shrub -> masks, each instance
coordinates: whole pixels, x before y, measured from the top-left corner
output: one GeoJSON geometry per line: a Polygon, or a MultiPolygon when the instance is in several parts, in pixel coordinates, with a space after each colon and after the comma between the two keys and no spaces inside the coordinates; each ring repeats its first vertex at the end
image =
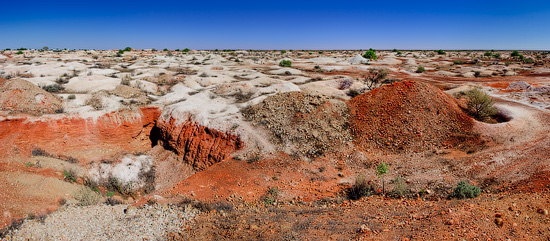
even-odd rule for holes
{"type": "Polygon", "coordinates": [[[122,50],[126,52],[132,51],[132,48],[128,47],[127,46],[125,49],[122,50]]]}
{"type": "Polygon", "coordinates": [[[377,88],[381,85],[382,85],[383,81],[387,76],[389,72],[389,70],[384,68],[379,68],[375,69],[370,69],[368,73],[364,75],[362,80],[367,87],[367,89],[371,90],[377,88]]]}
{"type": "Polygon", "coordinates": [[[73,100],[71,99],[76,99],[76,96],[73,94],[72,94],[68,96],[68,99],[73,100]]]}
{"type": "Polygon", "coordinates": [[[275,202],[277,198],[279,193],[278,194],[278,189],[275,187],[268,189],[267,193],[264,198],[264,202],[266,205],[270,205],[274,203],[276,203],[275,202]]]}
{"type": "Polygon", "coordinates": [[[47,85],[42,87],[42,89],[48,92],[52,93],[56,93],[64,90],[65,89],[62,85],[58,84],[53,84],[55,85],[47,85]]]}
{"type": "Polygon", "coordinates": [[[456,65],[460,65],[464,64],[464,61],[456,60],[455,60],[452,62],[456,65]]]}
{"type": "Polygon", "coordinates": [[[363,56],[365,58],[370,60],[374,60],[378,59],[378,58],[376,54],[374,49],[370,48],[363,56]]]}
{"type": "Polygon", "coordinates": [[[403,197],[408,191],[408,186],[405,180],[401,177],[396,177],[393,181],[393,186],[392,195],[396,197],[403,197]]]}
{"type": "Polygon", "coordinates": [[[347,95],[353,98],[354,97],[355,97],[361,94],[358,90],[352,89],[351,89],[347,91],[346,95],[347,95]]]}
{"type": "Polygon", "coordinates": [[[433,51],[435,52],[439,55],[443,55],[447,53],[445,52],[444,51],[440,49],[440,50],[433,51]]]}
{"type": "Polygon", "coordinates": [[[23,53],[20,49],[19,51],[15,53],[18,55],[24,54],[23,53]]]}
{"type": "Polygon", "coordinates": [[[99,203],[101,198],[100,195],[95,192],[89,188],[87,187],[81,187],[73,196],[78,202],[79,207],[80,206],[85,206],[94,205],[99,203]]]}
{"type": "Polygon", "coordinates": [[[474,198],[480,195],[481,191],[481,189],[480,188],[470,184],[468,182],[464,181],[460,181],[457,185],[453,190],[453,192],[450,197],[458,198],[459,199],[474,198]]]}
{"type": "Polygon", "coordinates": [[[424,67],[423,66],[419,66],[416,71],[416,73],[422,73],[426,71],[424,67]]]}
{"type": "Polygon", "coordinates": [[[131,76],[127,74],[128,75],[124,75],[121,80],[121,84],[124,85],[128,85],[126,86],[130,85],[130,81],[132,80],[131,76]]]}
{"type": "Polygon", "coordinates": [[[511,53],[511,57],[516,57],[520,56],[519,52],[516,50],[515,50],[511,53]]]}
{"type": "Polygon", "coordinates": [[[468,99],[467,107],[470,114],[474,116],[477,120],[483,120],[491,116],[495,115],[498,111],[494,106],[494,102],[492,98],[479,88],[475,88],[466,92],[468,99]]]}
{"type": "Polygon", "coordinates": [[[354,185],[348,190],[347,194],[349,199],[356,200],[360,199],[362,197],[370,195],[372,191],[372,187],[368,184],[366,178],[361,175],[356,177],[354,185]]]}
{"type": "Polygon", "coordinates": [[[186,48],[181,51],[184,53],[186,53],[190,51],[190,49],[186,48]]]}
{"type": "Polygon", "coordinates": [[[281,50],[281,54],[284,54],[288,52],[285,50],[281,50]]]}
{"type": "Polygon", "coordinates": [[[392,52],[398,52],[398,50],[397,49],[393,49],[392,52]]]}
{"type": "Polygon", "coordinates": [[[291,67],[292,63],[290,60],[281,60],[279,64],[279,66],[284,67],[291,67]]]}

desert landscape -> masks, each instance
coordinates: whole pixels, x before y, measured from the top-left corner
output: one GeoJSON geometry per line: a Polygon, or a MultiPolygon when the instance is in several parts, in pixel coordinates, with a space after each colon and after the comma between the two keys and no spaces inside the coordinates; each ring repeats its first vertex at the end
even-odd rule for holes
{"type": "Polygon", "coordinates": [[[364,50],[174,50],[136,49],[128,48],[111,50],[21,49],[0,51],[0,240],[318,240],[483,240],[550,240],[550,51],[364,50]]]}

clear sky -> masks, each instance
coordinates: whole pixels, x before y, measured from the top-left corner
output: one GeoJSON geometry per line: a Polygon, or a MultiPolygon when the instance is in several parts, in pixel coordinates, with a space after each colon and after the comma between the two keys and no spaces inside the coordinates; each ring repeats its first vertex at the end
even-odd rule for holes
{"type": "Polygon", "coordinates": [[[531,0],[527,1],[486,1],[480,0],[444,1],[395,1],[389,0],[367,1],[276,1],[266,0],[244,1],[168,1],[164,0],[152,1],[81,0],[57,1],[2,0],[0,7],[0,48],[41,48],[45,46],[52,48],[85,49],[115,49],[129,46],[134,48],[203,49],[391,49],[531,49],[550,50],[550,1],[531,0]]]}

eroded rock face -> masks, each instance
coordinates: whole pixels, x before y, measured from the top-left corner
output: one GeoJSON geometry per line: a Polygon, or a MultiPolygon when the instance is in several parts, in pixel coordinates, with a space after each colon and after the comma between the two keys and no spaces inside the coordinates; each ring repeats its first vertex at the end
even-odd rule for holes
{"type": "Polygon", "coordinates": [[[180,121],[171,116],[167,118],[161,118],[157,123],[156,130],[153,131],[153,136],[158,135],[157,140],[153,140],[153,145],[160,144],[167,148],[175,151],[182,159],[185,162],[192,166],[196,171],[200,171],[212,165],[222,161],[226,158],[233,152],[242,148],[243,143],[237,136],[226,133],[197,124],[189,119],[184,121],[180,121]]]}
{"type": "Polygon", "coordinates": [[[56,118],[29,118],[25,117],[0,119],[0,155],[19,154],[30,154],[33,149],[39,148],[55,156],[81,158],[92,161],[111,156],[123,151],[130,152],[143,151],[151,147],[149,136],[152,128],[160,115],[160,109],[155,107],[144,107],[138,111],[114,112],[106,114],[95,119],[91,118],[70,117],[56,118]]]}

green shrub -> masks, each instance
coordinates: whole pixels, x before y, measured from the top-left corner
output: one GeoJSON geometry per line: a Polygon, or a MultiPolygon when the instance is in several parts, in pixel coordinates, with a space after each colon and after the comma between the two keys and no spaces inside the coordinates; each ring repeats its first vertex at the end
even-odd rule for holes
{"type": "Polygon", "coordinates": [[[416,71],[416,73],[422,73],[426,71],[424,67],[423,66],[419,66],[416,71]]]}
{"type": "Polygon", "coordinates": [[[480,188],[470,184],[468,182],[464,181],[460,181],[457,185],[453,190],[453,192],[451,195],[452,197],[460,199],[473,198],[474,198],[480,195],[481,191],[481,189],[480,188]]]}
{"type": "Polygon", "coordinates": [[[376,54],[374,49],[370,48],[363,56],[365,58],[370,60],[374,60],[378,59],[378,58],[376,54]]]}
{"type": "Polygon", "coordinates": [[[64,180],[70,182],[76,182],[76,173],[72,170],[64,170],[63,172],[64,180]]]}
{"type": "Polygon", "coordinates": [[[475,118],[479,120],[484,120],[488,117],[495,115],[498,111],[494,106],[494,102],[492,98],[487,94],[479,88],[475,88],[466,92],[466,96],[468,97],[468,101],[467,105],[469,113],[475,118]]]}
{"type": "Polygon", "coordinates": [[[398,50],[397,49],[393,49],[392,52],[398,52],[398,50]]]}
{"type": "Polygon", "coordinates": [[[68,99],[72,100],[77,98],[76,97],[74,94],[72,94],[68,96],[68,99]]]}
{"type": "Polygon", "coordinates": [[[444,51],[440,49],[440,50],[433,51],[435,52],[439,55],[443,55],[447,53],[445,52],[444,51]]]}
{"type": "Polygon", "coordinates": [[[373,190],[373,189],[368,183],[365,177],[361,175],[360,175],[356,177],[355,182],[349,190],[348,188],[347,194],[348,198],[353,200],[357,200],[365,196],[369,196],[373,190]]]}
{"type": "Polygon", "coordinates": [[[110,191],[105,194],[107,195],[105,196],[110,197],[114,196],[114,192],[112,191],[110,191]]]}
{"type": "Polygon", "coordinates": [[[277,188],[275,187],[268,189],[267,193],[264,198],[264,202],[266,205],[270,205],[274,203],[276,203],[275,202],[277,198],[279,193],[277,188]]]}
{"type": "Polygon", "coordinates": [[[456,60],[455,60],[452,62],[456,65],[460,65],[464,64],[464,61],[456,60]]]}
{"type": "Polygon", "coordinates": [[[20,49],[19,51],[15,53],[18,55],[24,54],[23,53],[20,49]]]}
{"type": "Polygon", "coordinates": [[[290,60],[281,60],[279,64],[279,66],[284,67],[291,67],[292,63],[290,60]]]}
{"type": "Polygon", "coordinates": [[[52,85],[47,85],[42,87],[42,89],[48,92],[52,93],[56,93],[64,90],[65,89],[62,85],[56,84],[52,85]]]}
{"type": "Polygon", "coordinates": [[[186,53],[190,51],[190,49],[188,48],[186,48],[181,51],[184,53],[186,53]]]}
{"type": "Polygon", "coordinates": [[[281,50],[281,54],[284,54],[288,52],[285,50],[281,50]]]}

